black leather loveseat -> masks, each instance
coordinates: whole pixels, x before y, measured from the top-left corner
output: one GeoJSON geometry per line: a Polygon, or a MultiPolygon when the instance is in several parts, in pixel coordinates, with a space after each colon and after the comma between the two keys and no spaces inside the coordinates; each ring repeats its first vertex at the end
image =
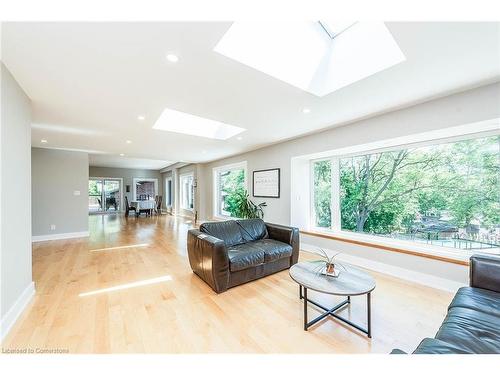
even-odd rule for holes
{"type": "MultiPolygon", "coordinates": [[[[470,286],[460,288],[448,308],[448,313],[435,338],[425,338],[419,345],[413,353],[418,354],[483,354],[500,353],[500,256],[486,255],[473,255],[470,260],[470,286]]],[[[394,354],[405,353],[399,350],[393,350],[394,354]]]]}
{"type": "Polygon", "coordinates": [[[230,288],[271,274],[288,268],[298,262],[299,250],[299,232],[296,228],[266,223],[260,219],[250,219],[246,220],[233,220],[221,222],[202,223],[199,230],[191,229],[188,233],[187,247],[189,260],[192,270],[210,286],[215,292],[220,293],[230,288]]]}

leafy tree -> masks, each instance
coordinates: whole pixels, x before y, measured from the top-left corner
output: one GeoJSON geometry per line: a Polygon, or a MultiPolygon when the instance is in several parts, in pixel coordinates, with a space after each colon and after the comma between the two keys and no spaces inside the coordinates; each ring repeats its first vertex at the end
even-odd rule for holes
{"type": "Polygon", "coordinates": [[[315,162],[313,165],[314,171],[314,208],[316,215],[316,225],[319,227],[331,227],[331,165],[329,160],[315,162]]]}
{"type": "Polygon", "coordinates": [[[89,195],[100,195],[101,193],[98,189],[97,185],[97,181],[93,180],[89,180],[89,195]]]}
{"type": "Polygon", "coordinates": [[[371,232],[377,232],[383,228],[390,229],[385,225],[381,222],[395,223],[395,217],[407,214],[406,207],[400,205],[401,198],[407,199],[412,203],[413,193],[429,186],[429,182],[425,179],[425,173],[433,169],[437,161],[436,154],[423,155],[406,149],[394,152],[386,152],[345,159],[341,163],[341,187],[343,191],[342,214],[346,213],[342,218],[343,228],[345,223],[347,228],[361,232],[365,231],[367,222],[371,232]],[[372,214],[372,219],[368,220],[372,214]],[[379,217],[376,221],[375,216],[379,217]]]}

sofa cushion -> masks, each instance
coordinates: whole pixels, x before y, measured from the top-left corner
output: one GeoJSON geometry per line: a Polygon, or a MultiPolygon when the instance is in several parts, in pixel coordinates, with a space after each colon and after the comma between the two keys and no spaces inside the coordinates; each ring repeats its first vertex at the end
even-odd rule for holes
{"type": "Polygon", "coordinates": [[[265,223],[262,219],[248,219],[244,220],[238,220],[235,222],[240,226],[243,238],[246,242],[251,241],[262,240],[260,239],[268,238],[268,234],[267,229],[265,223]]]}
{"type": "Polygon", "coordinates": [[[452,344],[437,339],[431,338],[425,338],[418,346],[412,354],[470,354],[474,352],[464,350],[457,347],[452,344]]]}
{"type": "Polygon", "coordinates": [[[271,239],[265,239],[246,243],[251,247],[256,249],[260,249],[264,251],[264,262],[268,263],[282,258],[289,257],[292,255],[292,247],[288,244],[271,239]]]}
{"type": "Polygon", "coordinates": [[[500,317],[500,293],[480,288],[462,287],[458,291],[448,308],[459,307],[466,308],[497,316],[500,317]]]}
{"type": "Polygon", "coordinates": [[[228,253],[230,269],[231,272],[235,272],[259,265],[264,263],[264,252],[262,249],[251,246],[247,243],[239,245],[228,247],[228,253]]]}
{"type": "Polygon", "coordinates": [[[212,222],[204,223],[200,225],[200,231],[222,240],[224,241],[227,247],[234,246],[245,242],[243,238],[241,233],[240,226],[233,219],[228,221],[220,222],[212,222]]]}
{"type": "Polygon", "coordinates": [[[436,338],[449,343],[461,350],[480,354],[495,353],[500,353],[500,317],[467,308],[457,307],[452,307],[449,311],[441,327],[436,335],[436,338]]]}

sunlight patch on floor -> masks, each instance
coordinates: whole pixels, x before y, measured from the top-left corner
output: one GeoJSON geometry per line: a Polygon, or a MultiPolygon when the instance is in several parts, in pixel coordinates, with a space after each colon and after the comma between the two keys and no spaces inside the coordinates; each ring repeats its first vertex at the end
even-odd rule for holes
{"type": "Polygon", "coordinates": [[[79,297],[83,297],[110,292],[127,289],[148,285],[155,284],[167,281],[171,281],[172,279],[171,275],[168,275],[155,278],[144,280],[134,282],[97,290],[89,292],[81,293],[80,292],[79,297]]]}
{"type": "Polygon", "coordinates": [[[146,247],[150,245],[151,244],[145,243],[144,244],[140,244],[121,246],[105,248],[90,250],[90,252],[99,252],[103,251],[120,250],[134,248],[142,247],[146,247]]]}

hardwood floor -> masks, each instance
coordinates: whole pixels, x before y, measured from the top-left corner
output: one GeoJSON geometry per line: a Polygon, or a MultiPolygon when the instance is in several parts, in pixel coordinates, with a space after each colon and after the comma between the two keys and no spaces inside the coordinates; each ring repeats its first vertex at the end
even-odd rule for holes
{"type": "MultiPolygon", "coordinates": [[[[218,296],[190,270],[186,252],[186,233],[192,225],[188,220],[169,216],[133,217],[93,215],[89,217],[90,238],[42,242],[33,245],[33,277],[36,284],[36,296],[4,342],[3,348],[27,348],[68,349],[70,353],[117,353],[132,352],[209,353],[220,352],[291,353],[387,353],[395,347],[412,351],[423,337],[434,335],[445,315],[453,294],[372,272],[378,284],[372,295],[372,339],[331,318],[324,320],[305,332],[302,327],[303,306],[298,296],[298,287],[285,271],[229,290],[218,296]]],[[[342,314],[365,325],[366,297],[352,297],[352,306],[345,309],[342,314]]],[[[331,306],[339,299],[310,292],[309,297],[331,306]]],[[[310,306],[309,319],[320,313],[310,306]]]]}

